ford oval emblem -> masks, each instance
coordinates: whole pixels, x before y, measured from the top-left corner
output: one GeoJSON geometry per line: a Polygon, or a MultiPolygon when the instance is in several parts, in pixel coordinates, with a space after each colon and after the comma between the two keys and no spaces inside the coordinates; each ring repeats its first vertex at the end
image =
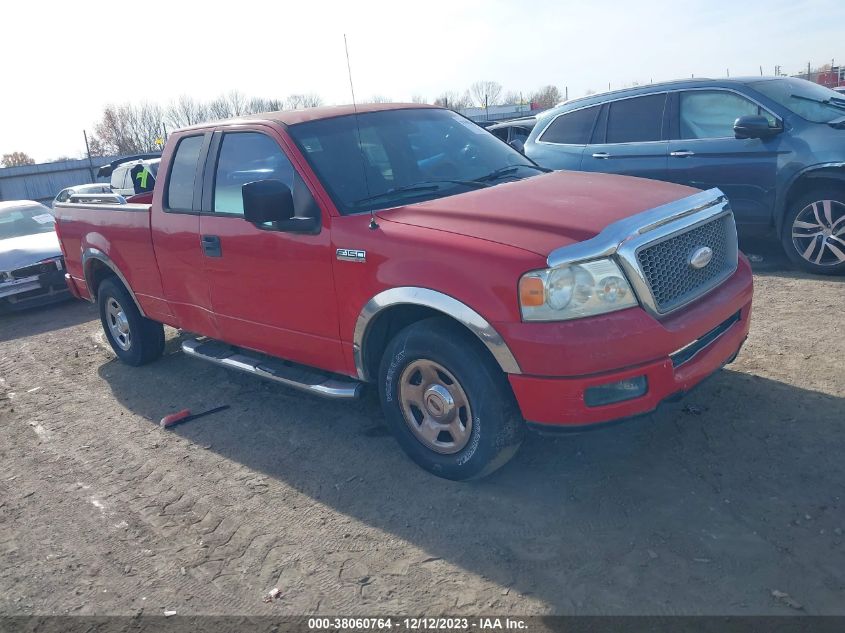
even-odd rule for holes
{"type": "Polygon", "coordinates": [[[712,249],[706,246],[702,246],[693,251],[689,258],[688,263],[691,268],[696,269],[701,269],[708,265],[712,259],[713,253],[712,249]]]}

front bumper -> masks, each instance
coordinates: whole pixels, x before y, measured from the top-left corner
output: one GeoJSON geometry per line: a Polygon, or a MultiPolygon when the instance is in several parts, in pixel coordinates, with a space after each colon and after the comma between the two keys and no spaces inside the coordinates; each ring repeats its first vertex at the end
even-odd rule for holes
{"type": "Polygon", "coordinates": [[[70,294],[65,278],[65,272],[62,260],[56,260],[56,263],[50,263],[48,271],[37,274],[0,282],[0,301],[6,309],[14,310],[40,306],[63,300],[69,298],[70,294]]]}
{"type": "MultiPolygon", "coordinates": [[[[579,363],[571,364],[589,369],[581,374],[557,376],[512,374],[508,377],[525,420],[534,425],[545,425],[561,430],[593,425],[647,413],[655,409],[662,401],[687,392],[734,358],[748,335],[751,310],[751,274],[745,258],[741,258],[736,273],[721,286],[689,307],[648,329],[648,335],[637,328],[626,337],[623,319],[604,331],[604,340],[597,336],[592,326],[584,319],[585,332],[593,347],[589,351],[581,347],[583,340],[575,339],[574,347],[584,351],[579,363]],[[647,392],[636,397],[606,405],[588,406],[584,396],[589,388],[644,377],[647,384],[647,392]],[[629,361],[636,350],[644,354],[640,363],[619,363],[612,369],[612,350],[618,350],[617,358],[629,361]],[[696,348],[679,351],[697,340],[702,341],[696,348]],[[601,371],[590,371],[598,361],[604,366],[601,371]]],[[[633,322],[643,313],[633,310],[616,313],[619,320],[627,313],[638,312],[633,322]]],[[[571,358],[572,348],[560,350],[560,354],[571,358]]],[[[530,365],[517,355],[521,366],[530,365]]],[[[568,348],[562,341],[561,348],[568,348]]]]}

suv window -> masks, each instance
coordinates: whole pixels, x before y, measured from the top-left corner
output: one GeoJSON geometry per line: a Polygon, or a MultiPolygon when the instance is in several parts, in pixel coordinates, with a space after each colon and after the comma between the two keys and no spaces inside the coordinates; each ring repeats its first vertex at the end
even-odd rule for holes
{"type": "Polygon", "coordinates": [[[215,174],[214,197],[214,211],[221,213],[243,214],[242,186],[250,182],[273,179],[282,181],[289,187],[293,187],[293,167],[288,158],[273,139],[261,133],[253,132],[239,132],[224,134],[215,174]]]}
{"type": "Polygon", "coordinates": [[[543,142],[562,144],[584,145],[588,143],[599,111],[600,106],[592,106],[558,116],[543,133],[539,140],[543,142]]]}
{"type": "Polygon", "coordinates": [[[203,135],[184,138],[180,140],[175,152],[170,171],[166,195],[165,208],[175,210],[189,211],[193,210],[193,196],[199,156],[203,142],[203,135]]]}
{"type": "Polygon", "coordinates": [[[728,91],[704,90],[681,92],[680,97],[680,139],[698,139],[734,137],[733,125],[738,117],[750,115],[764,115],[769,121],[770,126],[774,126],[778,123],[770,113],[745,97],[728,91]]]}
{"type": "Polygon", "coordinates": [[[666,93],[619,100],[609,104],[609,110],[606,137],[606,143],[624,143],[657,141],[662,139],[662,124],[664,108],[666,100],[666,93]]]}

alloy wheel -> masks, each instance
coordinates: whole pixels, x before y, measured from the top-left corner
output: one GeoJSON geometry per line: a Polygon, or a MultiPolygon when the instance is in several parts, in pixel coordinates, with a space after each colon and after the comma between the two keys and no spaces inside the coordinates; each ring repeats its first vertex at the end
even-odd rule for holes
{"type": "Polygon", "coordinates": [[[845,263],[845,203],[835,200],[821,200],[809,204],[798,213],[791,227],[792,242],[796,250],[806,261],[818,266],[835,266],[845,263]]]}

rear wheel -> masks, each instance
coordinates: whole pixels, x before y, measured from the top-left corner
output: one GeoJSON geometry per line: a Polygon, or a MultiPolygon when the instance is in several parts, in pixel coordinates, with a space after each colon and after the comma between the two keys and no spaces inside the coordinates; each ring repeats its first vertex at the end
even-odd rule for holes
{"type": "Polygon", "coordinates": [[[829,187],[816,189],[804,195],[794,202],[785,215],[782,233],[782,243],[787,255],[794,264],[806,271],[821,274],[845,274],[845,189],[829,187]]]}
{"type": "Polygon", "coordinates": [[[106,337],[115,353],[122,361],[130,365],[139,366],[150,362],[160,357],[164,348],[164,333],[162,324],[143,317],[129,293],[116,277],[109,277],[102,282],[97,291],[97,297],[101,320],[106,337]]]}
{"type": "Polygon", "coordinates": [[[432,318],[412,324],[399,332],[389,344],[382,359],[379,373],[380,397],[388,425],[405,452],[421,467],[438,476],[455,480],[480,478],[503,466],[515,453],[523,439],[524,425],[506,377],[473,336],[445,318],[432,318]]]}

